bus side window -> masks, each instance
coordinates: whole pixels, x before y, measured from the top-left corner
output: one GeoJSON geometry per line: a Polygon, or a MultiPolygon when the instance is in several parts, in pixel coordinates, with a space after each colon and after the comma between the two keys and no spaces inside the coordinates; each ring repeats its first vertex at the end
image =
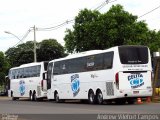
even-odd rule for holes
{"type": "Polygon", "coordinates": [[[88,56],[87,59],[86,65],[87,71],[93,71],[95,66],[95,56],[91,55],[93,56],[88,56]]]}
{"type": "Polygon", "coordinates": [[[14,70],[11,70],[10,75],[10,79],[14,79],[14,70]]]}
{"type": "Polygon", "coordinates": [[[18,77],[18,70],[15,70],[15,79],[19,78],[18,77]]]}
{"type": "Polygon", "coordinates": [[[22,68],[20,69],[19,70],[19,78],[23,78],[23,68],[22,68]]]}
{"type": "Polygon", "coordinates": [[[112,67],[113,62],[113,58],[114,52],[107,52],[109,53],[104,53],[104,69],[111,69],[112,67]]]}
{"type": "Polygon", "coordinates": [[[54,65],[53,71],[53,75],[59,75],[60,73],[60,62],[55,62],[54,65]]]}
{"type": "Polygon", "coordinates": [[[68,66],[69,68],[68,61],[67,60],[59,62],[61,63],[60,66],[60,70],[62,71],[61,74],[67,74],[69,71],[68,66]]]}
{"type": "Polygon", "coordinates": [[[68,69],[68,73],[72,73],[83,72],[85,71],[85,64],[86,62],[84,57],[79,57],[81,58],[77,58],[69,60],[68,63],[69,68],[68,69]]]}
{"type": "Polygon", "coordinates": [[[19,78],[22,78],[22,69],[23,68],[19,69],[19,78]]]}
{"type": "Polygon", "coordinates": [[[41,66],[40,65],[35,68],[37,68],[36,71],[36,77],[39,77],[40,76],[41,66]]]}
{"type": "Polygon", "coordinates": [[[88,56],[87,59],[87,71],[100,70],[104,69],[103,68],[103,54],[94,54],[96,55],[88,56]]]}
{"type": "Polygon", "coordinates": [[[32,75],[30,76],[34,77],[38,77],[38,66],[33,66],[32,69],[32,74],[31,72],[32,75]]]}
{"type": "Polygon", "coordinates": [[[26,67],[25,70],[25,74],[26,78],[29,77],[29,67],[26,67]]]}
{"type": "Polygon", "coordinates": [[[95,70],[102,70],[103,68],[103,54],[99,54],[95,55],[95,70]]]}
{"type": "Polygon", "coordinates": [[[26,78],[27,77],[26,72],[26,68],[24,68],[23,72],[24,70],[23,77],[24,78],[26,78]]]}

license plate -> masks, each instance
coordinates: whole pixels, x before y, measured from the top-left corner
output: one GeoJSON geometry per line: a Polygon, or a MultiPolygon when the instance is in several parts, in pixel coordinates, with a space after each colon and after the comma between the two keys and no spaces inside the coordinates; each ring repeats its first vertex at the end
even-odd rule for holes
{"type": "Polygon", "coordinates": [[[133,91],[133,94],[138,94],[140,92],[138,91],[133,91]]]}

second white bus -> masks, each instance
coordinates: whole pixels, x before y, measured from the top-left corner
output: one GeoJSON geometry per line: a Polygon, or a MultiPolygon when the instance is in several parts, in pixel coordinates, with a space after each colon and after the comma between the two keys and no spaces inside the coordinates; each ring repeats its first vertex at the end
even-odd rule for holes
{"type": "Polygon", "coordinates": [[[111,101],[113,100],[120,104],[129,103],[135,103],[133,101],[139,97],[145,97],[152,96],[152,90],[151,71],[152,73],[151,62],[150,52],[147,46],[117,46],[106,50],[96,50],[79,53],[63,58],[50,61],[48,66],[47,91],[47,99],[54,99],[58,102],[69,99],[73,99],[88,100],[88,102],[92,104],[94,103],[101,104],[105,101],[111,101]]]}
{"type": "Polygon", "coordinates": [[[11,99],[14,100],[21,98],[27,98],[27,96],[30,100],[35,101],[39,99],[46,98],[47,96],[47,83],[45,79],[45,74],[47,69],[48,63],[49,62],[38,62],[34,63],[31,63],[22,65],[18,67],[11,68],[9,71],[9,76],[8,74],[9,81],[8,96],[13,98],[11,99]]]}

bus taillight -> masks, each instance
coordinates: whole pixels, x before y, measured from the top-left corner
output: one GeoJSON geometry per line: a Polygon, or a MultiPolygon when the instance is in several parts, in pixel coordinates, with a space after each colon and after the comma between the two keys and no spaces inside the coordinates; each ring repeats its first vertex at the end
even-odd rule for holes
{"type": "Polygon", "coordinates": [[[117,89],[119,89],[119,76],[118,71],[115,76],[115,81],[117,89]]]}

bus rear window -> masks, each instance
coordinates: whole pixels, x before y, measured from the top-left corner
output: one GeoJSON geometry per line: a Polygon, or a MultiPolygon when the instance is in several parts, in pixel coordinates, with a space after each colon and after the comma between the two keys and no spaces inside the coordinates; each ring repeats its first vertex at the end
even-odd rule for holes
{"type": "Polygon", "coordinates": [[[120,60],[122,64],[147,64],[148,62],[148,48],[144,46],[120,46],[119,48],[118,46],[119,52],[120,60]]]}

